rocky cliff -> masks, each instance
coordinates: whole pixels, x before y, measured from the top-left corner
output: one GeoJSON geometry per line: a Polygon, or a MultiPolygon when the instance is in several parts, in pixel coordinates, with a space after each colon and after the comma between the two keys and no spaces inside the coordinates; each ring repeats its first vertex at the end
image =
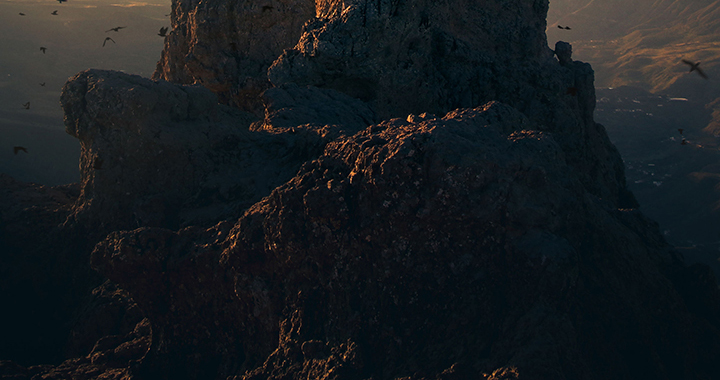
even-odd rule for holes
{"type": "MultiPolygon", "coordinates": [[[[26,367],[10,362],[0,362],[0,375],[13,378],[364,379],[489,379],[712,378],[720,376],[713,360],[720,354],[720,294],[708,267],[683,265],[682,256],[664,241],[655,224],[641,214],[625,184],[622,159],[592,116],[595,102],[591,67],[572,60],[570,45],[559,43],[550,51],[544,37],[547,1],[273,1],[252,4],[234,0],[201,1],[173,1],[173,29],[153,80],[108,71],[88,70],[68,80],[62,98],[68,132],[80,140],[82,181],[59,222],[47,223],[49,253],[56,235],[73,241],[73,261],[90,265],[108,280],[85,300],[68,297],[79,310],[68,323],[71,339],[54,343],[75,347],[70,359],[59,365],[26,367]],[[110,314],[124,316],[107,324],[110,314]]],[[[86,291],[103,281],[79,270],[70,278],[57,275],[59,284],[83,279],[86,291]]],[[[3,214],[3,232],[22,225],[22,218],[3,214]]],[[[28,210],[29,217],[44,218],[39,211],[28,210]]]]}

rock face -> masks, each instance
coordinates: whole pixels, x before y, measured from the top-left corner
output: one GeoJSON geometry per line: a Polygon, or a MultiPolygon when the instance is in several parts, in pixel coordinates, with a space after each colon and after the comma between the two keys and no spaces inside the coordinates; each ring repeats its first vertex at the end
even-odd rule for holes
{"type": "MultiPolygon", "coordinates": [[[[230,55],[225,39],[239,38],[248,51],[267,51],[269,46],[284,46],[276,51],[281,53],[267,71],[257,69],[252,84],[268,80],[274,85],[292,84],[334,89],[367,102],[380,119],[427,112],[441,114],[459,107],[476,107],[488,101],[499,100],[517,108],[544,129],[560,134],[557,139],[588,187],[597,195],[623,207],[633,207],[637,204],[625,188],[622,161],[606,136],[604,129],[592,120],[595,99],[592,89],[593,73],[589,65],[572,61],[568,52],[559,66],[546,44],[544,35],[547,1],[484,1],[477,5],[458,0],[445,2],[425,1],[400,2],[363,0],[359,1],[317,1],[315,7],[315,18],[308,17],[307,4],[300,2],[290,3],[263,12],[269,5],[237,6],[236,2],[205,2],[191,9],[189,3],[175,1],[173,18],[175,31],[168,41],[155,76],[182,83],[202,83],[224,99],[226,89],[219,89],[212,83],[246,83],[245,74],[219,74],[227,66],[255,67],[239,63],[241,58],[231,59],[233,64],[225,64],[230,55]],[[170,63],[186,67],[201,56],[209,62],[202,67],[213,67],[202,81],[166,74],[170,63]],[[264,29],[266,36],[256,39],[244,38],[246,29],[269,17],[278,17],[293,10],[293,16],[264,29]],[[218,21],[217,13],[226,6],[246,22],[229,33],[223,30],[235,24],[218,21]],[[287,31],[303,17],[307,19],[296,45],[287,31]],[[186,53],[198,48],[206,53],[202,55],[186,53]],[[267,43],[266,38],[287,43],[267,43]],[[198,17],[209,22],[197,22],[198,17]]],[[[236,91],[256,94],[259,86],[238,84],[236,91]]],[[[258,113],[257,106],[248,103],[240,106],[258,113]]]]}
{"type": "Polygon", "coordinates": [[[249,0],[210,1],[181,0],[173,1],[171,18],[173,30],[166,39],[165,47],[153,78],[188,84],[200,83],[217,93],[222,103],[231,104],[250,111],[263,110],[258,94],[270,87],[265,75],[266,70],[284,50],[292,47],[297,42],[302,25],[315,15],[314,3],[310,0],[255,1],[249,0]]]}
{"type": "MultiPolygon", "coordinates": [[[[306,125],[290,133],[279,134],[261,125],[251,131],[250,124],[256,120],[253,116],[226,106],[218,105],[213,94],[201,86],[179,86],[163,81],[156,82],[137,76],[130,76],[115,72],[89,70],[74,77],[65,86],[61,100],[65,111],[67,132],[81,140],[81,158],[82,190],[69,224],[93,225],[105,232],[147,226],[172,228],[221,220],[246,208],[292,177],[302,163],[320,153],[325,140],[323,124],[306,125]]],[[[284,114],[293,113],[294,117],[284,117],[286,124],[276,123],[277,129],[294,122],[293,126],[299,126],[309,119],[338,126],[354,132],[367,126],[373,118],[372,112],[361,102],[331,90],[308,89],[295,87],[288,90],[272,89],[267,93],[268,119],[270,123],[284,114]],[[301,104],[313,96],[325,101],[314,106],[301,104]],[[344,105],[334,117],[328,111],[338,104],[344,105]]]]}
{"type": "MultiPolygon", "coordinates": [[[[220,1],[173,1],[173,27],[154,81],[115,72],[88,70],[67,82],[62,99],[68,130],[82,145],[80,193],[60,230],[98,245],[76,253],[110,281],[98,289],[82,320],[93,320],[105,310],[120,310],[125,317],[84,356],[38,370],[3,362],[2,367],[20,376],[167,379],[467,379],[589,379],[612,378],[702,379],[720,377],[714,361],[720,352],[720,294],[706,266],[685,267],[681,256],[661,238],[656,225],[633,208],[637,203],[626,189],[622,161],[600,125],[593,121],[593,73],[589,65],[572,61],[571,46],[560,44],[551,52],[544,40],[546,1],[341,1],[248,3],[220,1]]],[[[74,334],[79,347],[98,335],[74,334]]]]}
{"type": "MultiPolygon", "coordinates": [[[[235,224],[224,222],[209,229],[162,230],[146,229],[112,234],[93,252],[93,265],[132,294],[153,323],[153,344],[143,363],[146,376],[216,378],[246,372],[237,379],[320,377],[334,373],[340,378],[395,378],[417,374],[431,379],[445,371],[459,371],[473,378],[499,367],[516,367],[523,378],[634,378],[649,374],[657,378],[699,378],[717,375],[704,353],[717,343],[703,344],[704,335],[717,326],[718,308],[693,307],[684,297],[688,272],[651,223],[634,210],[619,210],[589,194],[566,163],[565,154],[550,134],[537,130],[526,117],[505,104],[491,103],[481,108],[454,111],[442,118],[388,121],[329,144],[321,157],[305,165],[295,177],[248,210],[235,224]]],[[[717,290],[708,282],[706,289],[717,303],[717,290]]],[[[714,333],[708,343],[720,338],[714,333]]]]}

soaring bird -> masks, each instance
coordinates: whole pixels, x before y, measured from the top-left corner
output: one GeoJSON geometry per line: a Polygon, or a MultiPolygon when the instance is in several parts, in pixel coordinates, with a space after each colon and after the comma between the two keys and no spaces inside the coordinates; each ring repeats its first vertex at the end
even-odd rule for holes
{"type": "Polygon", "coordinates": [[[161,27],[159,32],[158,35],[162,37],[166,37],[167,35],[168,27],[161,27]]]}
{"type": "Polygon", "coordinates": [[[58,15],[58,11],[56,10],[52,12],[51,11],[51,15],[58,15]]]}
{"type": "Polygon", "coordinates": [[[44,87],[46,83],[45,82],[41,82],[43,83],[40,83],[40,86],[44,87]]]}
{"type": "Polygon", "coordinates": [[[21,16],[25,16],[25,14],[21,12],[18,14],[21,16]]]}
{"type": "Polygon", "coordinates": [[[23,107],[27,110],[31,109],[30,108],[30,102],[28,101],[27,103],[23,104],[23,107]]]}
{"type": "Polygon", "coordinates": [[[102,46],[104,47],[106,43],[108,40],[113,42],[114,44],[115,42],[112,38],[108,37],[106,37],[104,41],[102,46]]]}
{"type": "Polygon", "coordinates": [[[127,28],[124,26],[118,26],[120,27],[115,27],[110,29],[106,31],[106,33],[112,31],[118,32],[120,29],[127,28]]]}
{"type": "Polygon", "coordinates": [[[699,67],[700,62],[695,63],[684,59],[682,59],[682,62],[689,65],[691,67],[690,68],[689,72],[696,71],[702,78],[707,79],[709,78],[707,76],[699,67]]]}
{"type": "Polygon", "coordinates": [[[46,52],[47,48],[45,47],[40,47],[40,49],[43,53],[44,55],[46,52]]]}
{"type": "Polygon", "coordinates": [[[17,155],[19,151],[24,151],[22,152],[28,153],[27,149],[25,147],[19,146],[14,146],[13,149],[15,155],[17,155]]]}
{"type": "Polygon", "coordinates": [[[572,29],[568,26],[565,26],[564,29],[566,30],[570,30],[572,29]]]}
{"type": "Polygon", "coordinates": [[[564,29],[562,26],[558,25],[556,26],[560,29],[564,29]]]}

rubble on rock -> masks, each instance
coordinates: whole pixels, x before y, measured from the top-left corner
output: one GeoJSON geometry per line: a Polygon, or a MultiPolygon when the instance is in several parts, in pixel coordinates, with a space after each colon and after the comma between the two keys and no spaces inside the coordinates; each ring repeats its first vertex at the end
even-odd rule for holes
{"type": "Polygon", "coordinates": [[[266,2],[173,0],[173,27],[153,80],[110,71],[86,70],[67,81],[62,98],[68,132],[80,140],[82,182],[68,200],[48,200],[33,212],[31,198],[2,216],[2,234],[22,229],[22,214],[45,220],[46,210],[63,209],[33,233],[47,234],[46,244],[19,246],[8,262],[23,263],[22,252],[55,252],[52,243],[70,242],[62,253],[73,273],[56,275],[57,293],[82,310],[63,316],[70,339],[52,341],[70,347],[75,358],[42,367],[0,362],[3,375],[17,378],[218,379],[467,379],[711,378],[720,376],[715,360],[720,351],[720,295],[706,266],[685,266],[680,255],[661,238],[656,225],[642,215],[626,185],[621,157],[592,116],[595,102],[592,68],[572,59],[570,45],[546,46],[544,34],[547,0],[488,0],[469,5],[468,1],[278,1],[266,2]],[[86,271],[90,263],[109,283],[86,271]],[[70,295],[59,284],[77,283],[70,295]]]}

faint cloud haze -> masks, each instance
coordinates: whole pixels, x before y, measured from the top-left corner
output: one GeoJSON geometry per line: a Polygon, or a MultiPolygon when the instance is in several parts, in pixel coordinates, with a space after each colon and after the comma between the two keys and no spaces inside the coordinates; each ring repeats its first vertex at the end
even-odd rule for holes
{"type": "Polygon", "coordinates": [[[0,77],[0,173],[6,173],[20,180],[52,185],[79,181],[78,163],[80,147],[79,142],[64,132],[63,113],[59,101],[62,87],[69,77],[89,68],[116,70],[147,77],[151,76],[160,57],[165,39],[156,35],[160,27],[171,26],[169,17],[171,0],[126,1],[118,0],[70,0],[61,4],[47,0],[0,0],[0,77]],[[29,153],[13,154],[13,146],[25,146],[29,153]],[[102,47],[103,41],[110,35],[117,43],[102,47]],[[105,32],[117,26],[127,27],[116,32],[105,32]],[[23,107],[26,102],[31,102],[28,110],[23,107]],[[39,47],[47,48],[44,54],[39,47]]]}

